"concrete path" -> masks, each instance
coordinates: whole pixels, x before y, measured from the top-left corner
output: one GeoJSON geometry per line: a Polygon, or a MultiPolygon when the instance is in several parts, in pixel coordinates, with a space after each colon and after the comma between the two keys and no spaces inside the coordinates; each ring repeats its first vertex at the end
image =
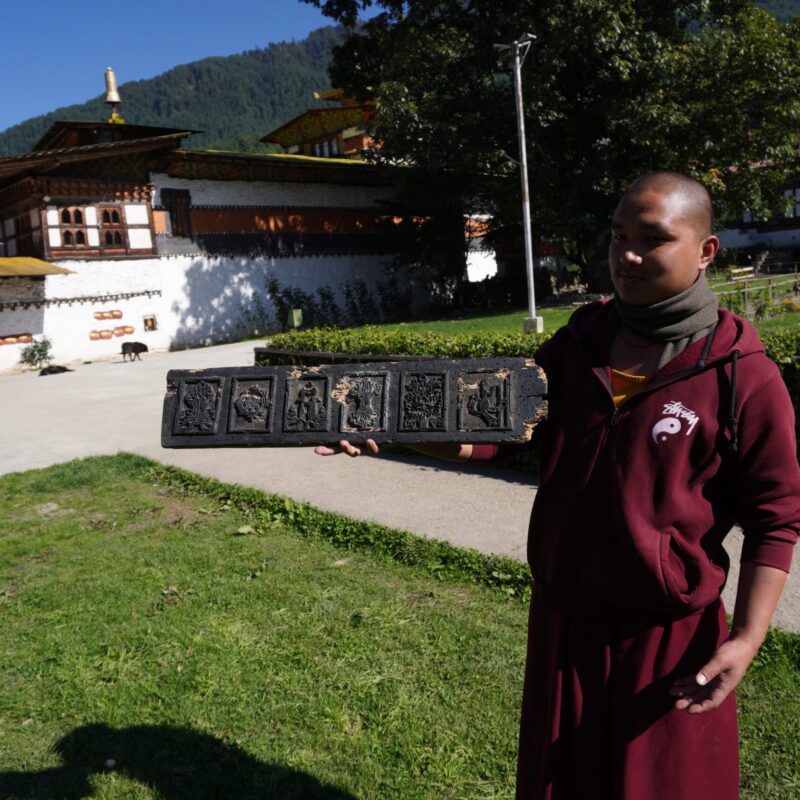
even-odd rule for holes
{"type": "MultiPolygon", "coordinates": [[[[532,476],[478,465],[453,465],[418,456],[396,453],[353,459],[342,456],[322,459],[306,448],[163,450],[160,445],[160,419],[167,370],[252,365],[254,343],[240,343],[194,350],[145,354],[142,361],[125,363],[119,360],[73,365],[75,372],[43,377],[31,372],[0,375],[0,474],[46,466],[79,457],[129,451],[222,480],[285,495],[314,506],[484,551],[524,559],[528,517],[535,491],[532,476]]],[[[774,623],[800,633],[800,579],[792,574],[774,623]]],[[[732,609],[741,536],[734,532],[729,539],[733,568],[725,594],[726,605],[732,609]]]]}

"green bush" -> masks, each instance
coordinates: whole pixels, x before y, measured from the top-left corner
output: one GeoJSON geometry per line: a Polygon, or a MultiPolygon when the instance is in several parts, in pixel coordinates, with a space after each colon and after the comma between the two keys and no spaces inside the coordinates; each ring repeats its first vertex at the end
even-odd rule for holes
{"type": "Polygon", "coordinates": [[[270,336],[270,346],[283,349],[347,353],[369,353],[379,355],[425,355],[452,358],[469,358],[503,356],[511,357],[529,356],[553,334],[501,334],[493,333],[450,336],[399,331],[387,331],[377,326],[365,326],[353,329],[322,328],[299,332],[292,332],[270,336]]]}
{"type": "Polygon", "coordinates": [[[800,448],[800,331],[789,331],[784,331],[767,333],[760,335],[767,354],[777,364],[788,389],[794,405],[796,416],[796,428],[798,432],[798,444],[800,448]]]}
{"type": "Polygon", "coordinates": [[[40,369],[45,365],[50,363],[52,359],[52,342],[46,336],[42,336],[41,339],[36,340],[21,350],[19,362],[34,369],[40,369]]]}

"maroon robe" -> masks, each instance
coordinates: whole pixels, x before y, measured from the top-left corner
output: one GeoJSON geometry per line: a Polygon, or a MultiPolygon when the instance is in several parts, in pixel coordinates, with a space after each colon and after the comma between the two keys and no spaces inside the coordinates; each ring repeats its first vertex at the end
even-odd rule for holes
{"type": "MultiPolygon", "coordinates": [[[[534,435],[540,458],[540,479],[529,531],[528,556],[534,581],[518,766],[517,800],[736,800],[738,796],[737,725],[733,695],[719,709],[698,716],[674,710],[669,690],[675,679],[696,674],[728,634],[720,596],[730,564],[722,542],[735,522],[744,528],[742,560],[788,570],[800,526],[800,481],[791,402],[776,365],[767,358],[755,330],[748,322],[720,309],[718,326],[655,373],[643,391],[615,408],[609,376],[609,302],[584,306],[534,356],[548,375],[550,414],[534,435]]],[[[474,445],[472,458],[485,461],[500,454],[496,445],[474,445]]]]}

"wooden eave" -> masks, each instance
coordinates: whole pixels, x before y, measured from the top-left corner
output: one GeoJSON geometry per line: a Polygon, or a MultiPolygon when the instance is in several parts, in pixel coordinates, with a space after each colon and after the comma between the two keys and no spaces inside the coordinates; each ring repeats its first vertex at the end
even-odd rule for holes
{"type": "Polygon", "coordinates": [[[384,186],[394,184],[393,169],[350,159],[336,159],[284,154],[246,154],[208,151],[175,150],[169,157],[166,173],[172,177],[188,179],[261,181],[273,182],[324,183],[330,184],[384,186]]]}
{"type": "Polygon", "coordinates": [[[0,257],[0,278],[9,277],[44,277],[48,275],[67,274],[74,274],[71,270],[58,266],[34,257],[18,257],[0,257]]]}
{"type": "Polygon", "coordinates": [[[366,125],[374,111],[374,104],[368,103],[359,105],[307,110],[282,126],[266,134],[260,141],[267,143],[276,143],[286,148],[333,135],[347,128],[366,125]]]}
{"type": "Polygon", "coordinates": [[[176,148],[182,138],[186,136],[187,132],[179,132],[154,137],[42,151],[34,151],[18,156],[0,158],[0,184],[7,183],[27,175],[38,175],[52,171],[65,164],[94,161],[100,159],[129,154],[176,148]]]}
{"type": "Polygon", "coordinates": [[[87,134],[109,134],[114,137],[112,142],[96,142],[97,144],[127,142],[141,139],[158,137],[174,134],[180,134],[184,137],[199,132],[191,130],[152,126],[83,121],[61,121],[54,122],[50,128],[32,147],[30,151],[47,151],[63,148],[69,148],[91,144],[87,142],[81,144],[80,140],[87,134]]]}

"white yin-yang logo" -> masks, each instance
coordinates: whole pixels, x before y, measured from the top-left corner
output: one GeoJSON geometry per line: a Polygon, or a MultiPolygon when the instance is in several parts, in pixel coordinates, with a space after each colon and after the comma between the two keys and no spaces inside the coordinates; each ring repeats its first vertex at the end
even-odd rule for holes
{"type": "Polygon", "coordinates": [[[674,417],[667,417],[662,419],[653,426],[652,433],[653,440],[657,443],[665,442],[669,436],[676,434],[681,431],[682,425],[681,421],[674,417]]]}

